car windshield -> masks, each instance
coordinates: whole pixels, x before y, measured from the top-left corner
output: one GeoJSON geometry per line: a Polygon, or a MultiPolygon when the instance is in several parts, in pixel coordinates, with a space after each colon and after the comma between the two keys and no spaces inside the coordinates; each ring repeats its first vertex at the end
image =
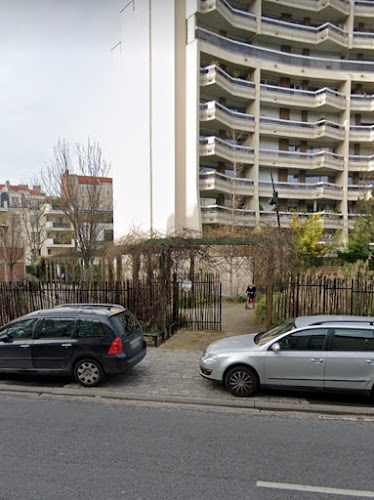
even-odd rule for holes
{"type": "Polygon", "coordinates": [[[291,330],[295,328],[295,319],[291,319],[278,326],[266,332],[258,334],[255,338],[255,343],[259,345],[259,346],[263,345],[272,340],[278,336],[291,330]]]}

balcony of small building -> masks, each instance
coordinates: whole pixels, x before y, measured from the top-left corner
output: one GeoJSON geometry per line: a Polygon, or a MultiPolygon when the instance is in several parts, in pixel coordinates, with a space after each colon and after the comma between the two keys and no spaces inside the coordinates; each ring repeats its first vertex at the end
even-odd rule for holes
{"type": "Polygon", "coordinates": [[[351,96],[350,107],[351,111],[357,112],[356,111],[370,112],[374,111],[374,94],[352,94],[351,96]]]}
{"type": "Polygon", "coordinates": [[[307,122],[290,120],[278,119],[263,116],[260,119],[260,131],[261,135],[299,138],[305,140],[309,140],[318,139],[321,143],[325,140],[330,141],[343,141],[345,136],[345,131],[344,127],[334,122],[322,119],[316,122],[307,122]]]}
{"type": "Polygon", "coordinates": [[[294,0],[263,0],[263,3],[267,3],[271,5],[275,10],[278,5],[278,10],[281,6],[297,8],[299,12],[303,10],[309,12],[323,13],[325,18],[342,14],[345,16],[349,15],[350,11],[350,0],[298,0],[296,5],[294,0]]]}
{"type": "Polygon", "coordinates": [[[71,230],[72,228],[72,226],[70,222],[60,222],[51,220],[47,220],[46,223],[45,227],[47,231],[50,230],[62,231],[71,230]]]}
{"type": "Polygon", "coordinates": [[[231,5],[227,0],[200,0],[198,4],[199,6],[198,21],[204,23],[204,25],[211,29],[217,29],[223,31],[227,31],[238,37],[246,36],[250,33],[257,33],[257,21],[256,16],[247,10],[236,8],[231,5]]]}
{"type": "Polygon", "coordinates": [[[261,101],[278,105],[283,106],[298,107],[302,108],[317,109],[323,111],[340,111],[345,109],[346,105],[346,99],[344,95],[332,89],[325,87],[315,91],[311,91],[284,87],[265,84],[261,84],[261,101]]]}
{"type": "Polygon", "coordinates": [[[254,210],[244,209],[240,209],[228,207],[221,205],[213,204],[211,205],[205,205],[201,206],[201,219],[203,225],[217,224],[222,225],[249,226],[256,226],[256,213],[254,210]]]}
{"type": "Polygon", "coordinates": [[[243,78],[231,76],[230,74],[215,64],[213,64],[200,69],[200,84],[204,89],[204,95],[205,95],[212,100],[214,100],[220,97],[231,98],[234,96],[242,99],[246,101],[255,99],[255,85],[254,83],[243,78]]]}
{"type": "Polygon", "coordinates": [[[350,142],[365,143],[370,143],[374,141],[374,125],[351,125],[350,128],[350,142]]]}
{"type": "Polygon", "coordinates": [[[310,153],[306,152],[296,152],[276,150],[260,149],[260,166],[270,166],[288,168],[294,168],[304,170],[323,170],[327,172],[332,171],[343,171],[344,167],[344,160],[343,156],[327,151],[322,151],[310,153]]]}
{"type": "Polygon", "coordinates": [[[374,18],[374,2],[371,0],[355,0],[354,5],[354,11],[355,19],[358,18],[366,19],[367,18],[374,18]]]}
{"type": "Polygon", "coordinates": [[[52,248],[50,247],[57,248],[70,248],[74,247],[74,240],[69,238],[60,238],[56,236],[52,238],[50,237],[47,238],[45,243],[47,248],[52,248]]]}
{"type": "Polygon", "coordinates": [[[204,194],[208,194],[215,197],[222,193],[225,194],[243,196],[254,196],[254,184],[253,180],[246,178],[228,176],[220,173],[214,170],[213,171],[200,173],[199,180],[199,185],[200,193],[204,194]]]}
{"type": "Polygon", "coordinates": [[[324,80],[339,81],[345,80],[347,73],[351,73],[353,78],[362,78],[362,74],[374,72],[374,61],[368,60],[348,59],[302,55],[285,52],[278,50],[267,48],[236,40],[201,27],[196,27],[196,36],[200,42],[200,47],[202,52],[213,57],[220,57],[227,61],[233,61],[235,57],[239,61],[247,62],[248,66],[259,65],[265,70],[273,71],[280,74],[296,74],[301,77],[310,78],[320,78],[324,80]]]}
{"type": "Polygon", "coordinates": [[[215,136],[210,136],[208,137],[200,137],[200,141],[199,152],[201,157],[204,157],[204,163],[209,165],[212,163],[215,164],[219,161],[226,160],[232,163],[238,162],[248,164],[254,164],[254,151],[251,147],[239,144],[232,143],[215,136]],[[208,163],[210,159],[211,163],[208,163]]]}
{"type": "Polygon", "coordinates": [[[221,130],[226,128],[228,132],[232,130],[238,130],[246,132],[254,132],[255,126],[254,117],[244,112],[232,110],[221,104],[215,101],[211,101],[200,104],[200,122],[209,122],[209,129],[211,133],[216,134],[221,130]]]}
{"type": "Polygon", "coordinates": [[[352,184],[348,185],[348,201],[357,201],[366,197],[371,193],[373,186],[372,184],[352,184]]]}
{"type": "MultiPolygon", "coordinates": [[[[341,201],[343,197],[343,187],[336,184],[325,182],[311,183],[289,182],[275,182],[274,187],[277,192],[280,199],[290,199],[299,200],[320,199],[341,201]]],[[[259,196],[272,198],[273,194],[272,182],[260,181],[259,184],[259,196]]]]}
{"type": "Polygon", "coordinates": [[[335,50],[338,48],[344,48],[348,46],[348,33],[341,28],[329,22],[326,22],[318,26],[314,26],[302,24],[295,22],[290,22],[263,16],[261,20],[261,40],[266,39],[270,41],[275,37],[285,40],[291,41],[293,46],[299,45],[305,47],[305,44],[321,47],[325,50],[335,50]]]}
{"type": "Polygon", "coordinates": [[[350,155],[348,158],[349,167],[349,171],[355,172],[368,171],[368,172],[374,170],[374,155],[350,155]]]}
{"type": "MultiPolygon", "coordinates": [[[[280,226],[284,228],[290,227],[292,221],[292,217],[296,214],[299,218],[307,218],[318,213],[323,219],[323,224],[325,229],[341,229],[343,225],[343,215],[339,213],[325,212],[304,212],[289,211],[285,212],[279,212],[280,226]]],[[[277,218],[276,212],[272,211],[260,211],[260,223],[264,225],[268,225],[276,227],[278,223],[277,218]]]]}

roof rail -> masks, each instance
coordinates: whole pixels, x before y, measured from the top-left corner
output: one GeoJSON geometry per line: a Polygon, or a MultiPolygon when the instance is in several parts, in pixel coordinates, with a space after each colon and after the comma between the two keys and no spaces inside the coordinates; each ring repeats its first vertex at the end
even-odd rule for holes
{"type": "Polygon", "coordinates": [[[309,326],[316,325],[322,325],[328,323],[361,323],[373,325],[374,323],[374,321],[372,320],[359,320],[351,319],[353,320],[347,319],[343,319],[345,320],[327,320],[310,323],[309,326]]]}
{"type": "Polygon", "coordinates": [[[89,308],[87,309],[94,308],[105,308],[109,310],[113,308],[120,309],[125,309],[125,307],[119,304],[103,303],[70,303],[72,304],[65,303],[67,304],[62,304],[54,307],[57,308],[89,308]]]}

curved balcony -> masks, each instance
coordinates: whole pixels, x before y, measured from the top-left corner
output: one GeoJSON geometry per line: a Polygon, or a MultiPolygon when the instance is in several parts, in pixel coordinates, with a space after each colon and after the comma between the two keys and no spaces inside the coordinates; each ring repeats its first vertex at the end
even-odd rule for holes
{"type": "Polygon", "coordinates": [[[211,137],[200,137],[200,156],[205,158],[205,162],[210,157],[217,161],[224,159],[232,163],[241,162],[239,163],[254,164],[254,152],[253,148],[247,146],[232,144],[212,135],[211,137]]]}
{"type": "Polygon", "coordinates": [[[374,111],[374,95],[355,94],[351,94],[351,103],[350,105],[351,111],[374,111]]]}
{"type": "Polygon", "coordinates": [[[325,120],[321,120],[317,122],[302,122],[291,120],[276,119],[267,117],[260,117],[260,130],[261,134],[266,135],[288,137],[298,138],[307,140],[326,138],[338,141],[344,140],[345,134],[345,128],[337,123],[325,120]]]}
{"type": "Polygon", "coordinates": [[[254,184],[253,180],[245,178],[232,177],[221,174],[213,170],[212,172],[200,173],[199,188],[201,192],[205,192],[224,193],[232,195],[247,196],[254,196],[254,184]]]}
{"type": "Polygon", "coordinates": [[[367,195],[371,193],[373,186],[374,185],[348,185],[348,200],[351,201],[357,201],[367,195]]]}
{"type": "Polygon", "coordinates": [[[229,129],[239,130],[247,132],[253,132],[255,127],[254,118],[253,116],[246,113],[231,110],[215,101],[208,101],[210,102],[200,104],[200,121],[205,122],[214,122],[210,124],[211,132],[217,132],[222,128],[222,124],[229,129]]]}
{"type": "MultiPolygon", "coordinates": [[[[343,190],[342,186],[330,183],[322,182],[312,184],[300,183],[275,182],[274,185],[279,197],[285,199],[321,199],[342,200],[343,194],[343,190]]],[[[272,197],[273,190],[271,182],[259,181],[259,195],[262,197],[272,197]]]]}
{"type": "Polygon", "coordinates": [[[349,171],[353,172],[362,171],[370,171],[374,170],[374,155],[350,155],[348,159],[349,161],[349,171]]]}
{"type": "MultiPolygon", "coordinates": [[[[336,79],[336,72],[358,72],[360,75],[366,72],[374,73],[374,61],[350,60],[345,60],[333,58],[325,58],[313,56],[305,56],[287,53],[257,46],[231,39],[197,26],[196,31],[196,35],[198,39],[211,45],[215,48],[219,48],[228,52],[227,60],[231,60],[231,55],[234,54],[257,60],[264,68],[264,63],[273,63],[270,68],[277,69],[279,65],[290,66],[289,71],[291,75],[295,68],[306,70],[317,70],[313,72],[317,75],[319,70],[327,70],[331,73],[331,77],[336,79]]],[[[285,69],[279,68],[279,71],[283,73],[285,69]]],[[[340,76],[342,79],[345,75],[340,76]]]]}
{"type": "Polygon", "coordinates": [[[358,126],[351,126],[350,129],[350,141],[363,142],[371,143],[374,139],[374,125],[360,125],[358,126]]]}
{"type": "Polygon", "coordinates": [[[233,77],[217,66],[215,65],[211,65],[200,69],[200,85],[206,88],[212,87],[211,93],[212,97],[227,96],[233,96],[242,98],[248,100],[253,100],[255,97],[255,84],[247,80],[233,77]],[[213,89],[216,85],[220,89],[213,89]]]}
{"type": "Polygon", "coordinates": [[[293,152],[277,150],[260,149],[260,166],[270,166],[288,168],[292,168],[308,170],[315,170],[322,169],[325,171],[343,171],[344,167],[344,157],[335,153],[322,151],[313,153],[293,152]]]}
{"type": "Polygon", "coordinates": [[[265,84],[261,84],[261,101],[281,105],[315,109],[336,110],[344,110],[346,106],[346,100],[345,95],[326,87],[325,87],[316,91],[309,91],[276,86],[265,84]]]}
{"type": "MultiPolygon", "coordinates": [[[[297,8],[311,11],[316,12],[320,12],[326,9],[332,9],[344,14],[348,15],[350,10],[350,4],[349,0],[298,0],[297,4],[297,8]]],[[[294,0],[266,0],[269,2],[274,3],[278,5],[283,5],[295,8],[295,4],[294,0]]]]}
{"type": "Polygon", "coordinates": [[[201,206],[201,212],[202,224],[222,224],[250,226],[256,226],[256,213],[254,210],[240,209],[236,209],[219,205],[209,205],[207,206],[201,206]]]}
{"type": "Polygon", "coordinates": [[[330,22],[327,22],[317,27],[300,24],[293,22],[287,22],[277,19],[262,17],[261,24],[261,34],[273,37],[276,36],[279,38],[315,45],[329,45],[333,47],[337,45],[345,48],[348,44],[348,33],[330,22]]]}
{"type": "Polygon", "coordinates": [[[356,17],[374,17],[374,3],[370,0],[355,0],[354,12],[356,17]]]}
{"type": "Polygon", "coordinates": [[[229,4],[226,0],[200,0],[199,11],[203,14],[211,13],[212,21],[213,25],[217,25],[217,20],[215,16],[219,15],[231,26],[243,30],[251,32],[257,32],[257,23],[256,16],[251,13],[250,12],[235,8],[229,4]]]}

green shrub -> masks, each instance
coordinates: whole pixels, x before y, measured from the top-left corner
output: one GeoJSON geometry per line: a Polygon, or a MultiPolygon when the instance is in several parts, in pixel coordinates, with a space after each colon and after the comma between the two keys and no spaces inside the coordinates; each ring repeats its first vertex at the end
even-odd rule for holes
{"type": "Polygon", "coordinates": [[[245,303],[246,299],[246,297],[244,296],[229,296],[223,298],[224,302],[233,303],[245,303]]]}
{"type": "Polygon", "coordinates": [[[254,311],[254,317],[256,321],[256,322],[261,324],[266,323],[266,296],[261,294],[257,294],[256,299],[256,307],[254,311]]]}

